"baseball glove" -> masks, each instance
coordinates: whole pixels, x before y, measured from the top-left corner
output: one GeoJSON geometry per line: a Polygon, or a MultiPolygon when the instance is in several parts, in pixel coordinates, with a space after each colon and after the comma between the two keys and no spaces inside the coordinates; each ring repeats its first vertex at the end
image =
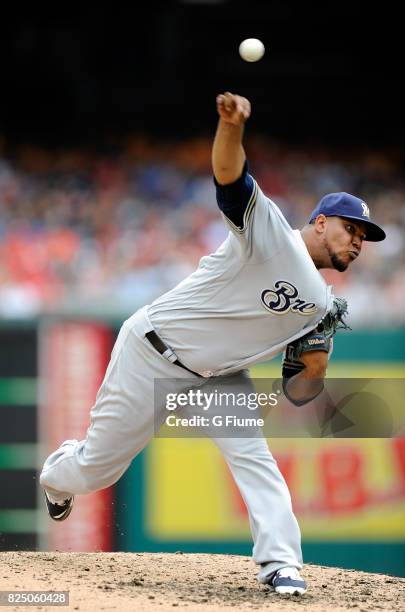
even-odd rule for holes
{"type": "Polygon", "coordinates": [[[304,353],[314,351],[325,351],[330,355],[333,349],[333,337],[338,329],[351,329],[343,320],[347,313],[347,302],[342,298],[334,298],[332,309],[328,312],[315,329],[306,335],[291,343],[286,348],[283,356],[282,371],[283,379],[288,379],[300,372],[305,366],[299,358],[304,353]]]}

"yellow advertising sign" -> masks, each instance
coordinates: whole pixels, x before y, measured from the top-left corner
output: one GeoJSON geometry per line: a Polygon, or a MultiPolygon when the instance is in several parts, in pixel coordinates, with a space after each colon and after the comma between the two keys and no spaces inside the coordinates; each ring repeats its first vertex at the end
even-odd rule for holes
{"type": "MultiPolygon", "coordinates": [[[[330,541],[342,539],[384,541],[405,539],[405,439],[330,439],[326,440],[306,439],[271,439],[269,445],[289,486],[295,510],[305,539],[330,541]]],[[[147,530],[151,537],[162,540],[181,539],[197,540],[206,539],[242,541],[250,538],[247,511],[225,462],[213,442],[206,439],[162,439],[153,440],[147,451],[147,530]]]]}

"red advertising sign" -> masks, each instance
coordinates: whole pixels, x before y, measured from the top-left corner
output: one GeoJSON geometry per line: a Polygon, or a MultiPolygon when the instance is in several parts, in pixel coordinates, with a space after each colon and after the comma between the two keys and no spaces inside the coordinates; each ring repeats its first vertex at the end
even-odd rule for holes
{"type": "MultiPolygon", "coordinates": [[[[40,432],[42,448],[45,455],[55,450],[65,439],[84,439],[90,418],[89,414],[105,372],[108,363],[112,345],[112,333],[106,326],[85,322],[63,321],[42,326],[40,338],[40,353],[39,357],[40,369],[40,432]]],[[[109,488],[89,495],[76,497],[74,510],[68,520],[62,526],[49,521],[46,525],[48,547],[53,550],[86,551],[111,550],[112,542],[112,490],[109,488]]]]}

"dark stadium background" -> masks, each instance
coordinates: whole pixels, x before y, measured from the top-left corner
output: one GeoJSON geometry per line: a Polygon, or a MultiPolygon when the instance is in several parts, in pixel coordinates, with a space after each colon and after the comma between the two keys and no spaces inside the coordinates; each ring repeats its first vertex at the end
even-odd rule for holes
{"type": "Polygon", "coordinates": [[[20,10],[5,9],[0,43],[1,59],[0,132],[10,146],[21,141],[50,146],[81,144],[110,147],[129,132],[144,132],[170,138],[180,138],[213,129],[215,121],[215,94],[224,90],[239,92],[251,98],[254,108],[250,128],[273,138],[298,143],[380,146],[400,146],[404,136],[402,115],[401,20],[393,5],[356,2],[276,2],[195,1],[123,4],[68,6],[63,8],[36,4],[20,10]],[[267,51],[262,61],[254,64],[243,63],[238,54],[238,45],[245,37],[258,37],[264,41],[267,51]]]}

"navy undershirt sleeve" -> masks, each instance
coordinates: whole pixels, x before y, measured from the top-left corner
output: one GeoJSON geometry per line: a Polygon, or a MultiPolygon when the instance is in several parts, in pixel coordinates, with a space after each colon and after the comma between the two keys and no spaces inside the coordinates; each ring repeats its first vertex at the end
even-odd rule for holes
{"type": "Polygon", "coordinates": [[[217,202],[220,209],[231,222],[241,229],[243,228],[243,217],[252,194],[254,187],[254,182],[252,176],[248,173],[249,168],[246,160],[241,175],[235,182],[221,186],[214,177],[214,181],[216,188],[216,192],[217,202]]]}

